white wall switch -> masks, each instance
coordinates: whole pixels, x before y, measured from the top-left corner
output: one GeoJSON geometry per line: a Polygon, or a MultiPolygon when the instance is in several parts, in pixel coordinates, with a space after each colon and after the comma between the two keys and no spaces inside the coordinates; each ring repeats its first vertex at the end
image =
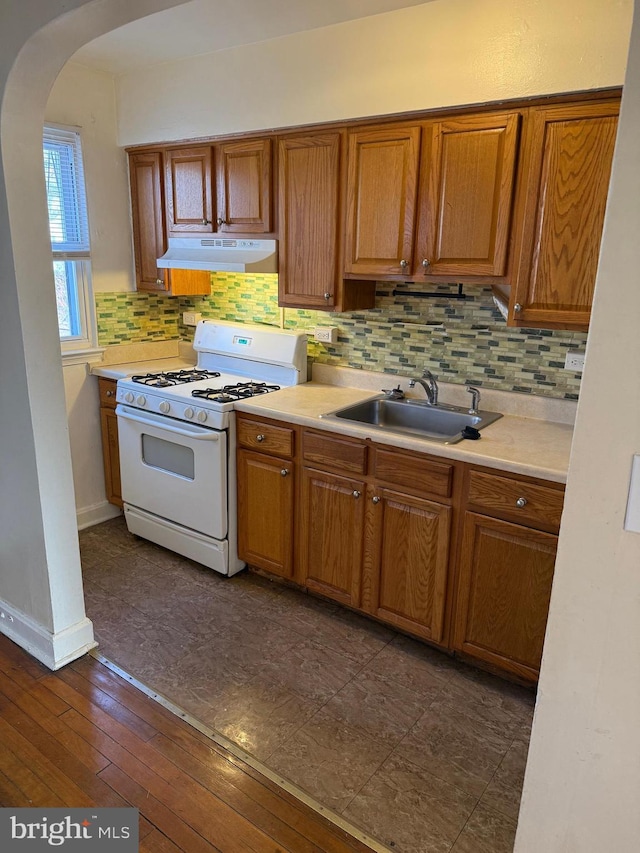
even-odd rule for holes
{"type": "Polygon", "coordinates": [[[314,340],[324,343],[336,343],[338,331],[337,327],[325,326],[321,326],[319,327],[315,327],[314,332],[314,340]]]}
{"type": "Polygon", "coordinates": [[[624,525],[624,529],[634,532],[640,533],[640,454],[637,454],[633,457],[626,513],[624,525]]]}
{"type": "Polygon", "coordinates": [[[196,326],[202,318],[202,314],[199,312],[183,312],[182,318],[184,325],[192,326],[196,326]]]}
{"type": "Polygon", "coordinates": [[[577,351],[569,351],[566,355],[564,368],[576,372],[582,372],[584,367],[585,354],[577,351]]]}

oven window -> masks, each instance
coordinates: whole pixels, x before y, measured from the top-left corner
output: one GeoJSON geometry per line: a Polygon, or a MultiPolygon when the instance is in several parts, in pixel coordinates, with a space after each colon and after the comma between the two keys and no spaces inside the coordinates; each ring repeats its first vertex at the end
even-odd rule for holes
{"type": "Polygon", "coordinates": [[[143,461],[148,465],[155,468],[194,481],[194,453],[192,449],[178,443],[162,439],[143,433],[142,438],[142,451],[143,461]]]}

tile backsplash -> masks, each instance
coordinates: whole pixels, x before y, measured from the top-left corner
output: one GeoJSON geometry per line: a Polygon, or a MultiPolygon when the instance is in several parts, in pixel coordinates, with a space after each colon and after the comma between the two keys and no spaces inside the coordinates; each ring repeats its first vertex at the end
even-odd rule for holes
{"type": "MultiPolygon", "coordinates": [[[[318,325],[337,326],[338,342],[326,345],[309,340],[309,355],[317,362],[409,376],[428,368],[443,382],[476,384],[496,389],[570,399],[578,398],[581,375],[563,369],[567,350],[585,350],[586,333],[508,328],[494,305],[490,289],[467,285],[463,288],[464,300],[453,299],[458,287],[444,284],[432,288],[442,295],[427,299],[410,295],[411,286],[378,283],[375,309],[343,314],[285,309],[285,327],[311,330],[318,325]]],[[[277,303],[277,275],[238,275],[212,274],[212,291],[209,297],[174,298],[136,293],[96,294],[100,346],[151,339],[192,339],[193,329],[182,324],[182,311],[199,311],[203,317],[279,326],[281,313],[277,303]]]]}

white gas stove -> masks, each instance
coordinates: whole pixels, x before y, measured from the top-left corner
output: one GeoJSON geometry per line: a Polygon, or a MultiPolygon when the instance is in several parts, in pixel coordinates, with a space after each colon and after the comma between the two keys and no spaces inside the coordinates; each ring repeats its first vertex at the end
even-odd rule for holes
{"type": "Polygon", "coordinates": [[[261,326],[243,326],[217,321],[201,321],[197,326],[193,344],[198,356],[195,369],[133,375],[118,382],[117,390],[120,462],[125,517],[129,531],[184,555],[223,574],[233,575],[243,567],[237,556],[237,527],[235,462],[235,403],[239,400],[277,390],[306,381],[307,371],[306,334],[261,326]]]}

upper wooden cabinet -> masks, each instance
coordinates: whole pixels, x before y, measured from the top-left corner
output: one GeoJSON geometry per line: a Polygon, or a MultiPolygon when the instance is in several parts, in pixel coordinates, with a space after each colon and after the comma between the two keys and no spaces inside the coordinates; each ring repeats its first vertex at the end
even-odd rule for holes
{"type": "Polygon", "coordinates": [[[348,204],[345,269],[347,275],[401,276],[406,280],[496,278],[506,275],[520,117],[518,113],[475,115],[409,127],[392,125],[377,129],[355,131],[349,136],[348,204]]]}
{"type": "Polygon", "coordinates": [[[278,142],[279,249],[279,304],[284,307],[318,308],[336,311],[373,307],[375,296],[373,283],[342,282],[342,232],[344,219],[342,201],[344,131],[331,132],[281,137],[278,142]]]}
{"type": "Polygon", "coordinates": [[[190,148],[178,149],[169,149],[165,153],[166,203],[168,234],[174,236],[184,236],[191,233],[211,233],[215,230],[214,223],[215,216],[212,177],[213,155],[210,145],[190,148]]]}
{"type": "Polygon", "coordinates": [[[425,128],[424,135],[418,215],[418,228],[413,267],[413,277],[443,276],[457,280],[466,276],[499,277],[506,275],[518,143],[520,116],[516,113],[471,116],[435,123],[425,128]]]}
{"type": "Polygon", "coordinates": [[[616,134],[619,104],[617,100],[531,109],[524,147],[520,190],[518,235],[514,279],[509,309],[511,325],[586,329],[589,321],[616,134]]]}
{"type": "Polygon", "coordinates": [[[137,290],[162,291],[166,290],[165,271],[157,268],[157,259],[166,251],[166,233],[164,215],[164,197],[162,175],[162,152],[132,153],[129,158],[134,254],[137,290]]]}
{"type": "Polygon", "coordinates": [[[271,231],[271,176],[272,148],[271,139],[260,139],[226,143],[216,147],[217,165],[217,216],[216,223],[218,231],[232,233],[266,233],[271,231]]]}
{"type": "Polygon", "coordinates": [[[398,275],[410,272],[412,264],[415,214],[417,196],[420,147],[420,127],[389,126],[379,128],[351,131],[348,141],[347,213],[345,244],[345,273],[353,275],[398,275]]]}

